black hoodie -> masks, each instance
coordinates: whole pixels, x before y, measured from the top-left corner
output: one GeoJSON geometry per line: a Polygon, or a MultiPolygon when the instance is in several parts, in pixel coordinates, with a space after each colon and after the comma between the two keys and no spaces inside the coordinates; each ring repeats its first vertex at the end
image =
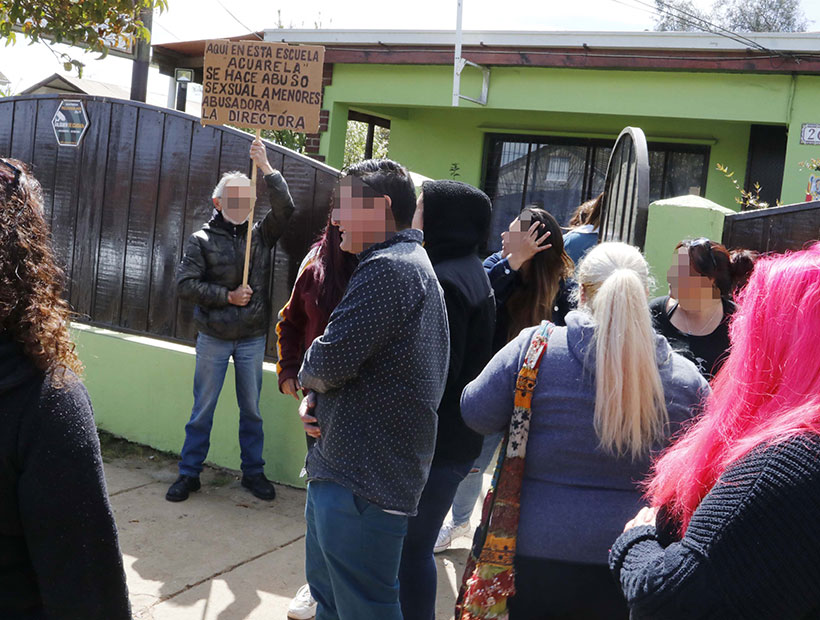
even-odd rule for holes
{"type": "Polygon", "coordinates": [[[462,182],[444,180],[423,183],[423,222],[426,249],[444,292],[450,332],[450,360],[447,384],[438,410],[439,422],[434,462],[471,462],[480,455],[483,437],[470,429],[463,423],[460,407],[460,398],[465,385],[475,378],[491,358],[496,311],[492,288],[478,255],[478,249],[486,240],[489,229],[491,203],[485,193],[462,182]]]}
{"type": "Polygon", "coordinates": [[[117,533],[105,486],[99,444],[88,394],[79,379],[69,371],[61,388],[54,387],[49,376],[37,370],[22,353],[20,346],[0,331],[0,619],[125,620],[131,617],[117,533]]]}

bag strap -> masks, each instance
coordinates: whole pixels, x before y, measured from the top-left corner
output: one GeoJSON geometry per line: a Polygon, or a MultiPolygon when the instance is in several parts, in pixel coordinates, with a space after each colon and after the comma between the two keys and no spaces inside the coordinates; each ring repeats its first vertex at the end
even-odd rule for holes
{"type": "Polygon", "coordinates": [[[505,438],[494,477],[492,504],[490,508],[485,542],[478,562],[503,567],[512,567],[514,558],[520,509],[520,493],[523,480],[525,456],[531,417],[531,404],[538,371],[555,324],[544,321],[538,330],[534,333],[516,381],[513,414],[505,438]]]}

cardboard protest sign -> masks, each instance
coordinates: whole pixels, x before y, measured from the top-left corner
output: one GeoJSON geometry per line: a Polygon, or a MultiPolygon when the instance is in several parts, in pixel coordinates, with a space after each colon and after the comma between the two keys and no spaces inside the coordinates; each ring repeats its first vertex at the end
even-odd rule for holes
{"type": "Polygon", "coordinates": [[[322,80],[324,56],[324,46],[292,46],[287,44],[258,41],[241,41],[213,40],[207,42],[205,50],[202,108],[202,124],[221,124],[228,123],[249,128],[282,130],[287,129],[299,132],[314,133],[319,131],[319,115],[322,97],[322,80]]]}

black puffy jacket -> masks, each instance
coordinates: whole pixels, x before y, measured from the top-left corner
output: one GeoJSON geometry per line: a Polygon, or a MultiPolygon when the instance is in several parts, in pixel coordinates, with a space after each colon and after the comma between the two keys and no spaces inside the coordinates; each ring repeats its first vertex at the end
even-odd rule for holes
{"type": "Polygon", "coordinates": [[[295,207],[285,179],[276,171],[264,177],[270,194],[271,209],[264,219],[254,226],[251,244],[251,255],[248,283],[254,292],[247,306],[241,307],[228,303],[228,293],[241,285],[242,281],[246,244],[247,222],[237,227],[225,220],[219,212],[197,232],[186,241],[182,259],[177,271],[177,290],[180,298],[195,304],[194,319],[198,331],[220,339],[233,340],[263,335],[267,332],[270,320],[269,286],[271,263],[271,251],[282,234],[295,207]]]}

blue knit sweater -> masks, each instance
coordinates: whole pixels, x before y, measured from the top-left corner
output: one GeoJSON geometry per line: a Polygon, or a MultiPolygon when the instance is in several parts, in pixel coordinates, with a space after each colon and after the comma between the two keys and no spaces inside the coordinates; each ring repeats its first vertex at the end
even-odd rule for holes
{"type": "MultiPolygon", "coordinates": [[[[522,494],[517,548],[519,555],[592,564],[606,564],[608,551],[612,543],[643,504],[637,485],[648,473],[649,458],[633,462],[630,457],[616,458],[601,449],[593,425],[595,385],[595,350],[591,345],[595,323],[587,312],[573,311],[566,316],[567,327],[555,327],[540,367],[532,404],[533,414],[530,429],[522,494]]],[[[515,379],[534,331],[535,327],[525,330],[496,354],[481,374],[462,393],[462,414],[468,426],[483,434],[495,433],[507,427],[512,416],[515,379]]],[[[696,406],[709,390],[708,385],[692,363],[672,351],[663,336],[656,336],[656,354],[671,422],[670,435],[692,415],[696,406]]]]}
{"type": "Polygon", "coordinates": [[[726,471],[695,511],[683,539],[672,543],[670,529],[660,518],[658,527],[644,526],[633,528],[619,537],[611,550],[610,565],[626,596],[633,620],[696,620],[704,618],[726,620],[783,620],[820,618],[820,459],[820,436],[803,435],[778,444],[759,447],[726,471]]]}

